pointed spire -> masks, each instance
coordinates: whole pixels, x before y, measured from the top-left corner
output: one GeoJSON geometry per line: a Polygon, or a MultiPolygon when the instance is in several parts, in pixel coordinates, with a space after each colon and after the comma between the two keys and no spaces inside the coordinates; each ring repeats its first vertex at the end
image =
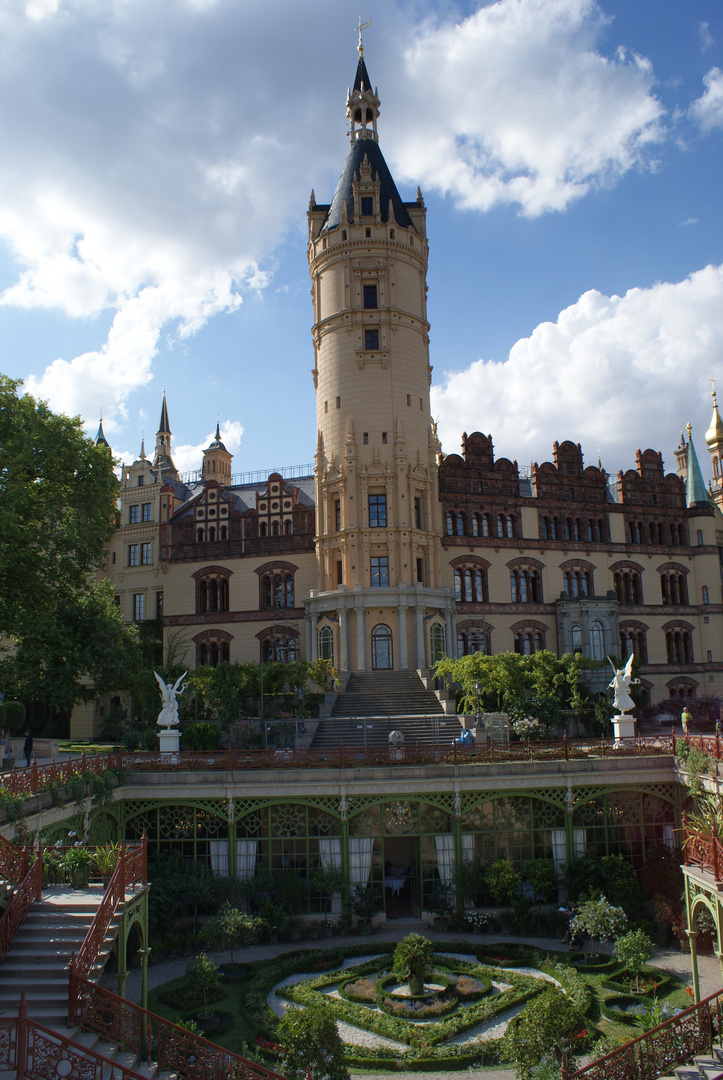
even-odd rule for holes
{"type": "Polygon", "coordinates": [[[166,398],[165,390],[164,388],[161,413],[158,432],[156,433],[171,434],[166,398]]]}
{"type": "Polygon", "coordinates": [[[144,436],[142,439],[140,451],[140,458],[141,460],[145,460],[146,456],[145,449],[145,443],[144,436]]]}
{"type": "Polygon", "coordinates": [[[706,433],[705,438],[706,443],[709,448],[713,448],[717,444],[723,444],[723,423],[718,411],[716,393],[712,377],[711,382],[713,386],[711,395],[713,403],[713,413],[710,425],[706,433]]]}
{"type": "Polygon", "coordinates": [[[95,441],[95,446],[104,446],[110,449],[110,445],[107,440],[104,434],[103,425],[102,414],[99,422],[99,426],[95,441]]]}
{"type": "Polygon", "coordinates": [[[689,508],[698,505],[709,505],[708,495],[692,439],[690,423],[687,426],[688,440],[687,465],[686,503],[689,508]]]}

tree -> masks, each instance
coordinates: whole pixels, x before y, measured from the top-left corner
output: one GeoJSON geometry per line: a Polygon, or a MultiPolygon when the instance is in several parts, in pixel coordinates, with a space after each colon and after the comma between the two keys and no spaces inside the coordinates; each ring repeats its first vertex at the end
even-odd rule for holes
{"type": "Polygon", "coordinates": [[[230,949],[231,963],[234,963],[234,950],[248,944],[254,939],[255,935],[253,928],[245,914],[225,901],[218,914],[205,925],[202,932],[203,941],[213,949],[230,949]]]}
{"type": "Polygon", "coordinates": [[[220,988],[221,976],[217,964],[203,952],[192,959],[188,964],[186,970],[187,986],[194,997],[203,997],[204,1011],[207,1012],[208,1006],[208,995],[214,993],[220,988]]]}
{"type": "Polygon", "coordinates": [[[532,1077],[535,1066],[544,1058],[551,1058],[560,1063],[564,1052],[574,1053],[583,1049],[579,1036],[586,1034],[584,1017],[574,1002],[558,989],[552,988],[542,993],[526,1006],[519,1016],[510,1021],[504,1040],[505,1051],[517,1064],[519,1077],[524,1080],[532,1077]]]}
{"type": "Polygon", "coordinates": [[[609,855],[602,858],[604,870],[604,891],[606,896],[612,904],[622,907],[629,915],[639,910],[645,899],[645,891],[642,886],[631,862],[622,855],[609,855]]]}
{"type": "Polygon", "coordinates": [[[517,872],[509,861],[505,859],[500,859],[490,865],[485,873],[485,881],[488,891],[497,904],[508,904],[519,891],[522,883],[521,875],[517,872]]]}
{"type": "Polygon", "coordinates": [[[653,945],[649,937],[640,929],[626,933],[618,938],[614,947],[614,955],[624,966],[635,974],[636,980],[636,992],[640,992],[639,978],[640,972],[644,966],[653,956],[653,945]]]}
{"type": "Polygon", "coordinates": [[[408,980],[410,993],[414,996],[422,995],[424,988],[424,977],[432,962],[433,947],[431,941],[419,934],[413,933],[403,938],[397,945],[394,952],[393,967],[393,974],[402,981],[408,980]]]}
{"type": "Polygon", "coordinates": [[[101,566],[107,543],[113,534],[117,481],[107,449],[95,446],[83,433],[80,420],[53,413],[44,402],[37,402],[29,395],[18,396],[20,383],[0,374],[0,628],[14,640],[40,634],[53,623],[59,604],[84,595],[89,585],[88,571],[101,566]]]}
{"type": "Polygon", "coordinates": [[[563,865],[561,876],[562,884],[573,900],[578,900],[586,896],[593,896],[599,893],[602,888],[604,873],[604,868],[601,858],[588,851],[574,857],[570,862],[563,865]]]}
{"type": "Polygon", "coordinates": [[[300,1009],[289,1010],[280,1022],[278,1028],[279,1042],[284,1049],[282,1066],[284,1075],[290,1080],[305,1080],[308,1067],[314,1080],[349,1080],[349,1074],[345,1062],[344,1047],[333,1016],[322,1005],[316,1004],[300,1009]]]}
{"type": "Polygon", "coordinates": [[[558,883],[557,873],[554,864],[549,860],[539,858],[527,861],[522,866],[522,875],[524,880],[528,882],[532,889],[535,901],[540,902],[548,902],[553,900],[557,897],[558,883]]]}
{"type": "Polygon", "coordinates": [[[595,940],[606,941],[616,937],[627,928],[627,917],[622,909],[611,904],[603,895],[597,899],[586,901],[580,907],[571,924],[571,938],[580,933],[587,933],[591,940],[590,955],[593,955],[595,940]]]}

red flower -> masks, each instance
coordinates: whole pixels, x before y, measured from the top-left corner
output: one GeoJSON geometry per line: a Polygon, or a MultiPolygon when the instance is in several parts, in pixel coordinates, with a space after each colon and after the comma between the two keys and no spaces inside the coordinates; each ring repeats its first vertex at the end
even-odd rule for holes
{"type": "Polygon", "coordinates": [[[687,987],[686,986],[685,991],[691,998],[694,998],[694,993],[691,987],[687,987]]]}

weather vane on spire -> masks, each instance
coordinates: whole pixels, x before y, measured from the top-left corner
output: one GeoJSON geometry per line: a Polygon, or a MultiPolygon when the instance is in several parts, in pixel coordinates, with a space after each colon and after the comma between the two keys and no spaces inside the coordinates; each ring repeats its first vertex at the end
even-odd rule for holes
{"type": "Polygon", "coordinates": [[[713,376],[710,376],[709,379],[711,383],[712,387],[712,393],[711,395],[713,399],[715,406],[716,402],[715,380],[713,376]]]}
{"type": "Polygon", "coordinates": [[[363,30],[371,27],[371,21],[367,20],[363,24],[359,15],[359,24],[355,29],[358,34],[358,49],[360,57],[362,57],[364,52],[363,45],[363,30]]]}

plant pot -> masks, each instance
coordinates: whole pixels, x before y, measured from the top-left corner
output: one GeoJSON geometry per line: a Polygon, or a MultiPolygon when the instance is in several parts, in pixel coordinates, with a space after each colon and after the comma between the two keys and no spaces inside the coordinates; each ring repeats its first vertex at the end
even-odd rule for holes
{"type": "Polygon", "coordinates": [[[86,868],[71,871],[70,879],[70,883],[73,888],[87,888],[89,884],[89,870],[86,868]]]}
{"type": "Polygon", "coordinates": [[[445,932],[448,931],[449,925],[449,918],[445,916],[435,916],[434,921],[434,929],[437,931],[441,931],[445,932]]]}
{"type": "Polygon", "coordinates": [[[372,921],[364,919],[359,919],[357,926],[358,933],[361,935],[371,935],[372,931],[372,921]]]}
{"type": "Polygon", "coordinates": [[[328,938],[330,938],[333,936],[334,932],[333,928],[327,927],[325,927],[323,931],[324,936],[328,938]]]}

